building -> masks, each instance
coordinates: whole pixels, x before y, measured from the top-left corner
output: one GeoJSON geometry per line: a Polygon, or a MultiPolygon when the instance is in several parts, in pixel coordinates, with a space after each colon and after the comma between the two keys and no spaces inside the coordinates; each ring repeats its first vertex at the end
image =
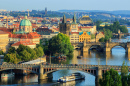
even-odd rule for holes
{"type": "Polygon", "coordinates": [[[64,14],[63,18],[62,23],[59,24],[59,30],[60,32],[69,36],[70,28],[70,24],[66,22],[66,18],[64,14]]]}
{"type": "Polygon", "coordinates": [[[13,48],[14,46],[16,50],[18,48],[20,44],[27,46],[31,48],[36,48],[36,43],[34,43],[31,41],[21,41],[17,42],[11,45],[13,48]]]}
{"type": "Polygon", "coordinates": [[[78,32],[78,24],[76,22],[76,17],[74,13],[73,22],[71,24],[70,28],[71,32],[78,32]]]}
{"type": "Polygon", "coordinates": [[[2,50],[4,52],[8,51],[9,47],[9,40],[8,36],[9,34],[3,31],[0,31],[0,50],[2,50]]]}
{"type": "Polygon", "coordinates": [[[15,32],[19,34],[20,32],[24,33],[22,32],[27,33],[33,32],[32,31],[32,26],[31,22],[27,19],[27,16],[25,16],[25,19],[21,20],[19,28],[19,32],[15,32]]]}
{"type": "Polygon", "coordinates": [[[14,43],[21,41],[28,41],[29,40],[33,42],[34,43],[39,44],[40,42],[40,35],[35,32],[30,32],[32,33],[22,34],[15,34],[9,33],[9,43],[13,44],[14,43]]]}
{"type": "Polygon", "coordinates": [[[80,19],[79,23],[80,21],[80,24],[88,24],[92,23],[92,21],[90,17],[88,16],[84,16],[80,19]]]}
{"type": "Polygon", "coordinates": [[[80,26],[78,27],[81,31],[85,32],[83,31],[87,32],[91,32],[91,34],[96,34],[97,30],[96,31],[96,26],[80,26]]]}
{"type": "Polygon", "coordinates": [[[47,8],[45,8],[45,15],[47,15],[47,8]]]}
{"type": "Polygon", "coordinates": [[[18,45],[21,44],[27,45],[31,47],[31,48],[35,48],[37,43],[38,45],[40,42],[40,33],[39,35],[36,31],[35,33],[35,29],[32,30],[32,26],[31,22],[27,19],[27,16],[25,16],[25,19],[21,20],[19,28],[20,29],[16,31],[18,32],[15,32],[15,34],[10,33],[12,32],[8,32],[9,34],[9,43],[14,45],[11,45],[17,48],[18,45]]]}
{"type": "Polygon", "coordinates": [[[79,42],[84,42],[85,41],[90,42],[91,41],[91,37],[90,32],[86,33],[88,32],[80,32],[79,35],[79,42]]]}
{"type": "Polygon", "coordinates": [[[70,42],[73,43],[79,43],[79,32],[71,32],[70,37],[70,42]]]}
{"type": "Polygon", "coordinates": [[[96,37],[95,35],[96,39],[95,37],[96,42],[100,42],[99,41],[100,38],[104,38],[105,36],[103,32],[100,32],[96,33],[96,37]]]}

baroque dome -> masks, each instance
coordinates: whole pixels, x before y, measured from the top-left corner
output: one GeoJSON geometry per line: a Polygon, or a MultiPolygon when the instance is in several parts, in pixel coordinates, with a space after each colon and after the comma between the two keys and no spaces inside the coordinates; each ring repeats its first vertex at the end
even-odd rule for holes
{"type": "Polygon", "coordinates": [[[20,25],[21,26],[32,26],[31,22],[27,19],[27,16],[25,16],[25,19],[21,20],[20,25]]]}

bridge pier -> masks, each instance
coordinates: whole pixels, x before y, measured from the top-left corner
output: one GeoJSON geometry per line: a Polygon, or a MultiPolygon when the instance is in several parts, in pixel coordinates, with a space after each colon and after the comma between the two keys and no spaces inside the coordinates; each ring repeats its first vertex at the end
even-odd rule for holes
{"type": "MultiPolygon", "coordinates": [[[[44,71],[43,67],[40,66],[38,78],[39,80],[52,79],[53,77],[52,73],[51,73],[45,74],[47,73],[43,74],[44,72],[44,71]]],[[[49,70],[48,69],[48,71],[49,71],[49,70]]],[[[46,72],[47,72],[47,71],[46,70],[46,72]]]]}
{"type": "Polygon", "coordinates": [[[99,86],[99,81],[102,77],[102,71],[98,66],[96,70],[96,75],[95,82],[96,86],[99,86]]]}
{"type": "Polygon", "coordinates": [[[44,72],[43,66],[42,68],[41,65],[40,65],[38,78],[39,80],[46,79],[47,75],[48,74],[43,74],[44,72]]]}

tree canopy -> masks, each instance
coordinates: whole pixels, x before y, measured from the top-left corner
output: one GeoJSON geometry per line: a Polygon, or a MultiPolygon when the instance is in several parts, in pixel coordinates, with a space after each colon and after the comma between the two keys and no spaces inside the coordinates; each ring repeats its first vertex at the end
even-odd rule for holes
{"type": "Polygon", "coordinates": [[[35,49],[31,49],[30,47],[22,45],[19,45],[19,46],[16,51],[14,47],[10,47],[8,52],[5,56],[4,60],[7,62],[12,63],[18,63],[20,61],[27,61],[35,59],[39,57],[43,56],[44,52],[43,53],[43,48],[41,46],[37,46],[35,49]]]}
{"type": "Polygon", "coordinates": [[[118,73],[118,72],[113,69],[110,69],[110,71],[106,71],[106,72],[107,73],[103,74],[103,78],[101,80],[100,78],[99,84],[102,86],[122,86],[121,77],[118,73]]]}
{"type": "Polygon", "coordinates": [[[49,40],[49,44],[48,49],[50,50],[51,54],[55,54],[55,53],[67,55],[72,54],[73,50],[73,46],[71,45],[69,37],[65,34],[61,33],[59,33],[59,34],[55,36],[51,39],[49,40]]]}

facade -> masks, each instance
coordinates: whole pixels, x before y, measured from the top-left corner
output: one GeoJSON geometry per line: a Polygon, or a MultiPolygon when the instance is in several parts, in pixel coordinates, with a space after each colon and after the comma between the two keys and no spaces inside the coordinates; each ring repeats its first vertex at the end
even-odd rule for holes
{"type": "Polygon", "coordinates": [[[79,23],[80,21],[80,24],[88,24],[92,23],[92,21],[90,17],[88,16],[84,16],[80,19],[79,23]]]}
{"type": "Polygon", "coordinates": [[[27,46],[31,48],[36,48],[36,44],[31,41],[21,41],[17,42],[10,46],[15,47],[16,50],[18,48],[20,44],[27,46]]]}
{"type": "Polygon", "coordinates": [[[70,37],[70,42],[73,43],[79,43],[79,32],[71,32],[70,37]]]}
{"type": "Polygon", "coordinates": [[[91,40],[91,35],[90,35],[86,32],[81,32],[83,33],[79,33],[79,42],[84,42],[85,41],[90,42],[91,40]]]}
{"type": "Polygon", "coordinates": [[[97,32],[96,27],[97,26],[80,26],[79,29],[81,29],[83,31],[87,32],[91,32],[91,34],[95,34],[97,32]]]}
{"type": "Polygon", "coordinates": [[[100,38],[104,38],[105,36],[103,32],[98,32],[100,33],[97,33],[95,37],[96,37],[95,41],[96,39],[96,43],[97,41],[98,43],[100,38]]]}
{"type": "Polygon", "coordinates": [[[70,28],[70,24],[68,23],[66,23],[66,18],[64,14],[63,18],[62,23],[59,24],[59,30],[60,32],[69,36],[70,28]]]}
{"type": "Polygon", "coordinates": [[[5,32],[1,31],[0,32],[0,50],[3,50],[1,51],[6,52],[9,48],[9,40],[8,36],[9,34],[5,32]]]}
{"type": "Polygon", "coordinates": [[[31,32],[33,33],[21,34],[15,34],[9,33],[9,43],[15,43],[21,41],[26,41],[30,40],[31,41],[34,43],[39,44],[40,42],[40,35],[35,32],[31,32]]]}

